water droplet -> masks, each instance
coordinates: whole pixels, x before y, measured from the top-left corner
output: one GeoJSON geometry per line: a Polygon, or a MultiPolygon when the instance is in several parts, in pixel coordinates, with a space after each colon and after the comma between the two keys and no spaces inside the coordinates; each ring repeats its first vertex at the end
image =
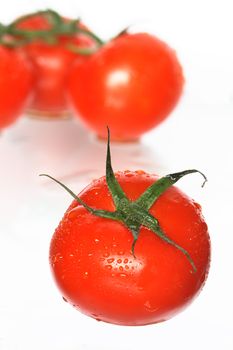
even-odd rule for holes
{"type": "Polygon", "coordinates": [[[132,173],[125,173],[125,176],[128,177],[133,177],[135,175],[132,173]]]}
{"type": "Polygon", "coordinates": [[[71,257],[72,257],[75,255],[73,254],[68,255],[71,257]]]}
{"type": "Polygon", "coordinates": [[[87,278],[89,274],[87,271],[85,272],[84,273],[84,278],[87,278]]]}
{"type": "Polygon", "coordinates": [[[127,277],[127,275],[123,273],[121,273],[120,276],[123,277],[127,277]]]}
{"type": "Polygon", "coordinates": [[[110,265],[113,261],[114,262],[115,259],[113,258],[109,258],[108,260],[107,258],[107,261],[110,265]]]}
{"type": "Polygon", "coordinates": [[[93,253],[89,253],[88,255],[89,257],[93,255],[93,253]]]}
{"type": "Polygon", "coordinates": [[[102,255],[107,258],[108,256],[109,258],[109,253],[106,252],[102,255]]]}
{"type": "Polygon", "coordinates": [[[95,243],[99,243],[99,239],[96,238],[94,239],[95,243]]]}
{"type": "Polygon", "coordinates": [[[150,312],[154,312],[158,310],[160,308],[156,307],[154,308],[151,304],[149,300],[147,300],[144,304],[146,310],[150,312]]]}
{"type": "Polygon", "coordinates": [[[128,259],[126,259],[128,258],[124,259],[124,263],[127,264],[128,263],[128,259]]]}
{"type": "Polygon", "coordinates": [[[150,301],[147,300],[144,304],[145,307],[150,309],[151,307],[150,301]]]}
{"type": "Polygon", "coordinates": [[[119,268],[120,271],[123,271],[124,269],[121,265],[119,268]]]}
{"type": "Polygon", "coordinates": [[[125,265],[125,269],[128,270],[129,268],[129,266],[127,265],[125,265]]]}
{"type": "Polygon", "coordinates": [[[141,170],[137,170],[135,171],[138,175],[142,175],[145,174],[145,171],[141,170]]]}
{"type": "Polygon", "coordinates": [[[119,250],[118,255],[124,255],[124,251],[120,251],[119,250]]]}
{"type": "Polygon", "coordinates": [[[195,202],[194,203],[194,207],[195,205],[196,209],[201,210],[201,205],[199,203],[195,202]]]}
{"type": "Polygon", "coordinates": [[[145,289],[143,287],[139,286],[138,289],[139,291],[143,291],[145,289]]]}
{"type": "Polygon", "coordinates": [[[117,259],[117,263],[120,263],[118,264],[122,263],[122,259],[117,259]]]}
{"type": "Polygon", "coordinates": [[[105,268],[109,270],[113,269],[112,268],[112,266],[110,265],[105,265],[105,268]]]}

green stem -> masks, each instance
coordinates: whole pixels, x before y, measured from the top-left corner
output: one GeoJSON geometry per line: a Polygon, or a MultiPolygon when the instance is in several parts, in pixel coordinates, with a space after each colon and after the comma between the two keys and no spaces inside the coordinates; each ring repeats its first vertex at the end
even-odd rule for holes
{"type": "MultiPolygon", "coordinates": [[[[90,38],[96,43],[97,47],[104,45],[104,41],[98,37],[95,33],[81,27],[80,24],[80,19],[71,20],[66,22],[60,15],[60,14],[54,11],[49,9],[49,10],[34,12],[27,15],[21,17],[13,22],[7,26],[0,24],[0,38],[3,45],[10,45],[3,39],[4,35],[9,35],[13,38],[10,46],[17,46],[24,45],[37,40],[42,40],[50,44],[57,44],[59,36],[69,36],[71,37],[75,35],[81,34],[90,38]],[[19,24],[27,19],[31,18],[38,15],[43,16],[48,20],[51,25],[49,29],[25,29],[19,28],[19,24]]],[[[67,48],[73,51],[83,55],[89,55],[97,51],[96,50],[90,51],[83,49],[75,48],[72,44],[72,48],[68,43],[67,48]]]]}
{"type": "Polygon", "coordinates": [[[119,207],[120,203],[122,200],[127,201],[129,200],[127,198],[116,178],[113,171],[111,163],[110,143],[110,133],[109,128],[107,128],[108,134],[107,148],[106,167],[106,178],[107,184],[112,196],[114,203],[117,209],[119,207]]]}
{"type": "Polygon", "coordinates": [[[87,47],[83,48],[85,47],[80,48],[76,46],[73,44],[70,44],[66,45],[66,48],[71,51],[77,54],[84,56],[90,56],[94,54],[94,53],[98,51],[98,48],[91,48],[87,47]]]}
{"type": "Polygon", "coordinates": [[[167,175],[165,177],[161,178],[149,187],[140,197],[136,202],[139,205],[148,210],[154,203],[162,193],[164,193],[166,189],[167,189],[174,184],[180,179],[184,176],[193,173],[198,173],[202,175],[204,179],[204,181],[202,185],[202,187],[204,186],[207,180],[206,176],[201,172],[199,170],[193,169],[191,170],[187,170],[167,175]]]}
{"type": "Polygon", "coordinates": [[[97,210],[90,207],[84,202],[71,190],[65,185],[56,179],[51,176],[47,174],[41,174],[38,176],[43,176],[47,177],[51,179],[65,189],[76,201],[80,204],[89,212],[94,215],[101,217],[115,220],[120,221],[120,220],[116,214],[117,213],[103,210],[97,210]]]}
{"type": "Polygon", "coordinates": [[[168,176],[163,177],[155,182],[135,201],[130,201],[127,197],[116,178],[112,168],[110,146],[110,132],[108,128],[107,156],[106,159],[106,182],[116,208],[114,212],[96,209],[90,207],[77,196],[66,186],[59,181],[48,175],[44,174],[40,176],[46,176],[53,180],[60,185],[80,204],[88,211],[92,214],[96,216],[121,222],[124,226],[128,228],[132,234],[133,240],[131,248],[132,254],[135,258],[135,246],[137,242],[141,227],[146,227],[166,243],[171,245],[178,250],[185,256],[192,267],[194,273],[197,271],[195,264],[190,255],[187,251],[164,233],[157,219],[153,216],[148,211],[162,193],[163,193],[171,186],[184,176],[189,174],[199,172],[204,178],[203,187],[207,179],[204,174],[197,170],[193,169],[167,175],[168,176]]]}
{"type": "Polygon", "coordinates": [[[93,39],[94,39],[95,42],[100,46],[104,45],[105,43],[105,41],[104,41],[98,36],[94,33],[86,29],[80,28],[79,28],[78,32],[84,34],[89,37],[93,39]]]}

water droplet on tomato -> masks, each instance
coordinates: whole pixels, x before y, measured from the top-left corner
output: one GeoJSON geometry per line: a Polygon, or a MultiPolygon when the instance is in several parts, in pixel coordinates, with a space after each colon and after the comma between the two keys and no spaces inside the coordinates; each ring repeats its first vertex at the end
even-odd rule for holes
{"type": "Polygon", "coordinates": [[[122,263],[122,259],[118,259],[117,262],[117,263],[121,264],[119,263],[122,263]]]}
{"type": "Polygon", "coordinates": [[[121,273],[120,276],[123,277],[127,277],[127,275],[123,273],[121,273]]]}
{"type": "Polygon", "coordinates": [[[128,259],[126,259],[128,258],[124,259],[124,263],[127,264],[128,263],[128,259]]]}
{"type": "Polygon", "coordinates": [[[199,203],[195,202],[194,203],[194,207],[195,205],[196,209],[201,210],[201,205],[199,203]]]}
{"type": "Polygon", "coordinates": [[[121,265],[119,268],[120,271],[123,271],[124,269],[121,265]]]}
{"type": "Polygon", "coordinates": [[[128,177],[133,177],[135,175],[132,173],[125,173],[125,176],[128,177]]]}
{"type": "Polygon", "coordinates": [[[106,252],[102,255],[106,258],[110,257],[109,256],[109,253],[106,252]]]}
{"type": "Polygon", "coordinates": [[[119,250],[118,255],[124,255],[124,251],[120,251],[119,250]]]}
{"type": "Polygon", "coordinates": [[[108,260],[107,258],[107,261],[110,265],[113,261],[114,262],[115,259],[113,258],[109,258],[108,260]]]}
{"type": "Polygon", "coordinates": [[[109,270],[113,269],[112,268],[112,266],[110,265],[105,265],[105,268],[109,270]]]}
{"type": "Polygon", "coordinates": [[[129,268],[129,266],[127,265],[125,265],[125,269],[128,270],[129,268]]]}
{"type": "Polygon", "coordinates": [[[86,270],[84,273],[84,278],[87,278],[89,274],[86,270]]]}
{"type": "Polygon", "coordinates": [[[153,307],[148,299],[144,304],[145,309],[150,312],[154,312],[158,310],[160,308],[156,307],[153,307]]]}
{"type": "Polygon", "coordinates": [[[95,243],[99,243],[99,239],[96,238],[94,239],[95,243]]]}
{"type": "Polygon", "coordinates": [[[135,171],[138,175],[142,175],[145,174],[145,171],[141,170],[137,170],[135,171]]]}

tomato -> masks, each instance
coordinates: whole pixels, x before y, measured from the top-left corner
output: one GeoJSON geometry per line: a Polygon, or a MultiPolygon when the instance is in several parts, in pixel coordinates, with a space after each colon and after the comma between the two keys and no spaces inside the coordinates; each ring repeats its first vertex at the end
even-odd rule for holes
{"type": "MultiPolygon", "coordinates": [[[[32,112],[46,115],[50,117],[69,114],[69,109],[66,96],[66,81],[69,70],[74,60],[85,60],[85,57],[77,54],[71,51],[67,48],[67,43],[72,44],[79,48],[93,46],[92,40],[86,36],[81,34],[70,37],[60,36],[56,44],[50,44],[41,40],[37,40],[25,46],[25,50],[29,56],[34,66],[35,74],[35,82],[34,95],[28,110],[32,112]]],[[[36,15],[19,21],[18,28],[32,30],[48,30],[51,26],[46,18],[41,15],[36,15]]]]}
{"type": "Polygon", "coordinates": [[[81,116],[84,122],[101,137],[105,137],[106,124],[110,127],[112,139],[119,140],[134,140],[138,138],[144,133],[157,125],[166,118],[176,105],[181,95],[184,81],[181,66],[174,51],[163,42],[154,36],[142,33],[132,35],[126,34],[115,39],[105,45],[84,64],[77,62],[71,71],[68,88],[70,97],[77,114],[81,116]]]}
{"type": "Polygon", "coordinates": [[[33,84],[33,72],[32,67],[30,63],[24,53],[21,49],[11,49],[0,45],[0,129],[4,128],[8,126],[14,122],[19,116],[28,100],[33,84]]]}
{"type": "Polygon", "coordinates": [[[193,170],[169,175],[160,179],[155,175],[151,175],[141,171],[126,171],[116,173],[115,178],[111,170],[106,176],[94,181],[82,191],[79,197],[73,195],[76,199],[69,207],[54,234],[51,241],[50,250],[50,263],[53,275],[64,299],[85,314],[99,320],[121,325],[145,325],[165,321],[184,309],[198,295],[206,280],[209,268],[210,254],[210,243],[207,226],[201,212],[201,207],[176,187],[172,186],[182,175],[197,171],[193,170]]]}

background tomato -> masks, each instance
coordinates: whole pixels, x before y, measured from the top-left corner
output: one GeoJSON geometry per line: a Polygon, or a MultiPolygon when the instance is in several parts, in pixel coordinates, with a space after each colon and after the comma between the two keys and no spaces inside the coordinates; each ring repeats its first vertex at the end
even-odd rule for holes
{"type": "MultiPolygon", "coordinates": [[[[52,238],[50,250],[50,262],[53,274],[62,294],[67,301],[84,313],[99,320],[124,325],[141,325],[165,321],[186,307],[200,291],[207,277],[210,255],[210,243],[206,224],[202,216],[200,206],[175,187],[173,186],[164,192],[150,209],[150,213],[157,218],[164,232],[172,239],[189,252],[196,266],[198,272],[194,273],[188,260],[180,251],[163,241],[151,231],[142,227],[135,248],[135,259],[131,251],[133,239],[132,233],[122,224],[113,220],[101,218],[93,215],[75,201],[70,206],[52,238]]],[[[156,176],[147,174],[143,172],[127,172],[117,172],[116,177],[128,198],[132,201],[136,200],[149,186],[157,180],[156,176]]],[[[104,177],[95,181],[82,191],[80,197],[85,203],[94,208],[114,211],[115,207],[104,177]]]]}
{"type": "Polygon", "coordinates": [[[15,121],[22,111],[23,108],[28,100],[32,88],[33,82],[33,72],[32,67],[25,54],[21,49],[11,49],[4,46],[0,46],[0,129],[6,127],[15,121]]]}
{"type": "Polygon", "coordinates": [[[181,94],[184,81],[181,68],[174,51],[156,37],[143,33],[131,35],[122,35],[104,46],[83,65],[77,63],[71,73],[69,84],[69,91],[74,107],[85,123],[101,137],[105,136],[106,125],[110,126],[112,139],[119,140],[127,140],[136,139],[165,119],[175,106],[181,94]]]}
{"type": "MultiPolygon", "coordinates": [[[[39,113],[49,116],[67,115],[69,112],[66,96],[66,82],[69,70],[72,64],[75,59],[81,60],[85,60],[85,57],[75,53],[66,48],[69,43],[79,48],[93,46],[93,41],[85,35],[78,34],[71,36],[60,36],[57,43],[46,43],[45,41],[39,40],[34,41],[24,47],[34,66],[35,74],[35,81],[34,94],[29,108],[30,112],[39,113]]],[[[51,28],[51,25],[46,17],[41,15],[34,15],[19,22],[18,27],[20,29],[37,30],[47,30],[51,28]]],[[[64,19],[64,21],[69,21],[68,19],[64,19]]],[[[81,24],[83,28],[85,27],[81,24]]]]}

